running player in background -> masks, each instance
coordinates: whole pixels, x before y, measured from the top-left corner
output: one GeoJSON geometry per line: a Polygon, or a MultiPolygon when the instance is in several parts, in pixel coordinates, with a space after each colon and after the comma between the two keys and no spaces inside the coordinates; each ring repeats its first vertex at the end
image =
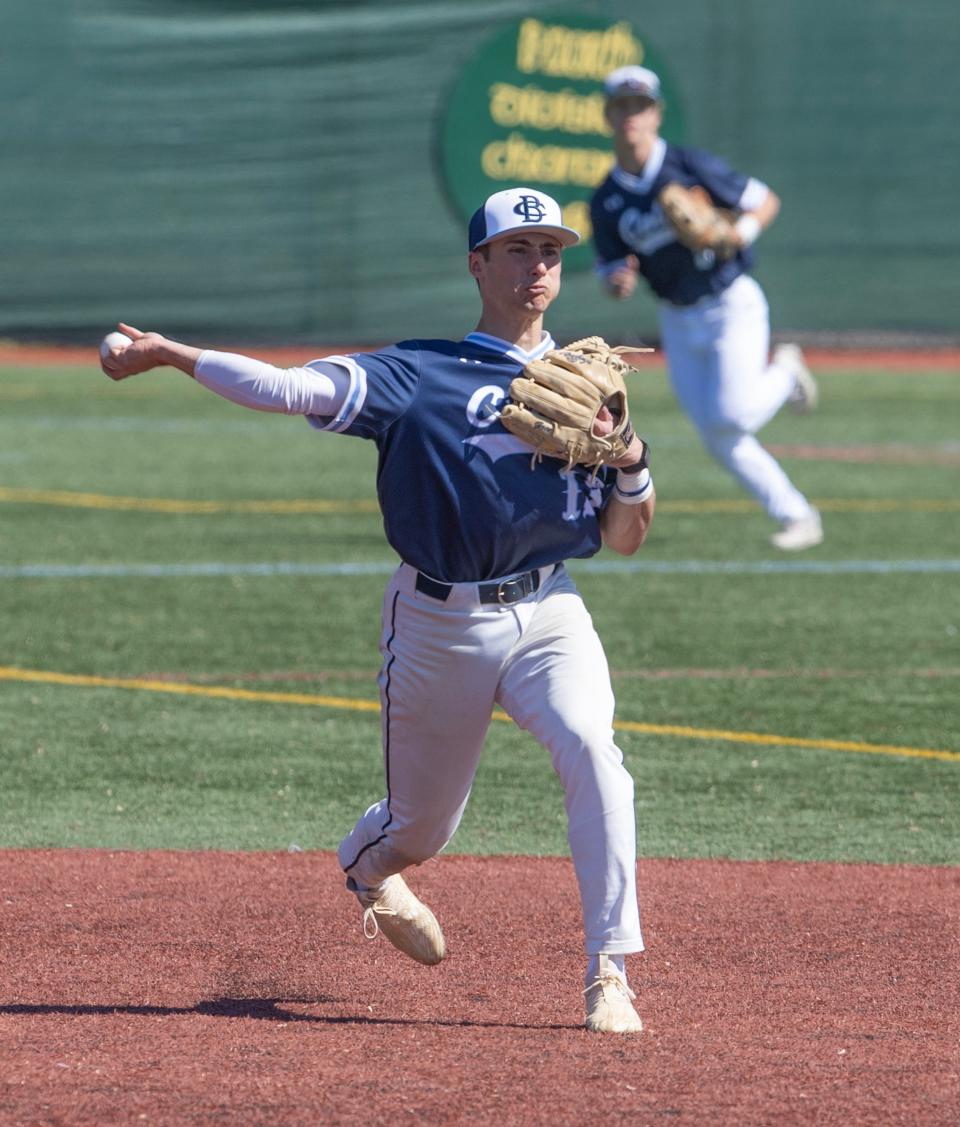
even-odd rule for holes
{"type": "Polygon", "coordinates": [[[664,110],[658,75],[644,67],[627,66],[610,73],[605,82],[607,120],[613,130],[616,165],[592,197],[591,212],[598,271],[608,292],[617,299],[632,296],[641,275],[659,300],[660,332],[674,394],[698,431],[707,450],[760,502],[767,514],[781,526],[770,541],[781,550],[802,550],[819,544],[823,538],[820,515],[754,435],[786,404],[800,413],[815,408],[819,392],[797,345],[781,344],[768,364],[770,334],[768,305],[760,287],[750,275],[753,242],[776,217],[781,201],[766,184],[731,169],[722,159],[703,151],[671,145],[659,135],[664,110]],[[734,257],[721,261],[712,250],[692,251],[679,242],[656,201],[661,188],[672,181],[705,187],[715,205],[740,212],[735,225],[741,246],[734,257]]]}
{"type": "Polygon", "coordinates": [[[481,314],[476,329],[458,341],[412,339],[376,352],[325,358],[284,370],[237,354],[201,350],[120,324],[133,343],[110,351],[101,363],[107,375],[117,380],[164,364],[179,368],[219,395],[254,409],[304,415],[314,428],[372,439],[378,447],[377,489],[388,540],[402,561],[386,589],[382,614],[380,686],[387,797],[368,808],[339,846],[339,861],[363,910],[364,933],[372,939],[381,930],[398,949],[425,965],[440,963],[447,949],[438,921],[398,874],[436,855],[453,836],[465,808],[495,704],[546,746],[564,788],[570,847],[579,888],[585,931],[587,1028],[599,1032],[634,1033],[642,1029],[627,982],[624,956],[643,949],[637,900],[634,786],[613,738],[614,699],[603,648],[563,560],[593,556],[603,544],[622,554],[634,554],[646,537],[656,503],[644,442],[635,436],[618,468],[602,467],[598,474],[548,457],[534,462],[531,447],[504,429],[498,415],[514,376],[555,346],[542,321],[560,286],[561,253],[580,236],[563,225],[557,201],[529,188],[496,193],[474,215],[469,226],[468,267],[480,290],[481,314]]]}

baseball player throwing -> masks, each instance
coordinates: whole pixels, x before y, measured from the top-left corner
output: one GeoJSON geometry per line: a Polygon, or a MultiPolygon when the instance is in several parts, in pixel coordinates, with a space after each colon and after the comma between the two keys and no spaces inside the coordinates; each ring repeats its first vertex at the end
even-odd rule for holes
{"type": "Polygon", "coordinates": [[[765,294],[748,272],[753,264],[751,245],[777,215],[780,204],[775,192],[758,180],[735,171],[713,154],[669,144],[659,136],[663,107],[658,76],[644,67],[630,66],[613,71],[606,80],[606,116],[614,134],[616,165],[593,197],[591,210],[598,271],[612,297],[629,298],[641,275],[658,299],[661,336],[675,396],[696,427],[707,449],[759,502],[780,527],[770,541],[781,550],[804,550],[823,540],[820,515],[755,436],[785,403],[801,413],[816,406],[817,388],[797,345],[779,345],[768,364],[769,316],[765,294]],[[708,237],[684,242],[684,233],[668,221],[664,191],[667,185],[698,186],[713,205],[730,211],[737,218],[718,221],[708,237]]]}
{"type": "MultiPolygon", "coordinates": [[[[447,949],[439,923],[406,884],[400,872],[434,857],[453,836],[465,808],[495,704],[546,746],[564,788],[569,842],[579,887],[585,932],[587,1028],[628,1034],[642,1029],[626,979],[624,956],[643,949],[635,884],[635,818],[632,781],[613,738],[614,699],[603,648],[563,560],[591,556],[603,545],[630,555],[644,543],[656,503],[643,441],[627,430],[626,453],[594,469],[539,453],[499,421],[515,376],[555,348],[542,320],[560,288],[562,250],[580,238],[563,224],[557,201],[533,189],[515,188],[492,195],[470,221],[468,267],[481,293],[480,323],[461,340],[409,340],[373,353],[335,356],[284,371],[247,357],[198,349],[121,324],[133,344],[108,350],[101,366],[113,380],[170,364],[236,404],[305,417],[318,430],[371,439],[378,447],[377,489],[388,539],[402,561],[386,588],[382,613],[380,690],[386,795],[362,814],[339,846],[338,859],[363,910],[364,933],[372,939],[380,930],[395,947],[424,965],[440,963],[447,949]]],[[[603,408],[596,423],[600,432],[616,423],[603,408]]]]}

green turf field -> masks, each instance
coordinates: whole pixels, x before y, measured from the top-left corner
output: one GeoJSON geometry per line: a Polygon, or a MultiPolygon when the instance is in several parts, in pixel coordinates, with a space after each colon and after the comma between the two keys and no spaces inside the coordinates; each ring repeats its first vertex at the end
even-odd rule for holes
{"type": "MultiPolygon", "coordinates": [[[[91,369],[0,368],[0,756],[5,784],[0,799],[0,845],[282,849],[331,848],[382,788],[375,686],[380,592],[393,561],[374,506],[374,448],[368,443],[314,433],[302,420],[257,414],[221,401],[174,372],[157,372],[114,386],[91,369]]],[[[781,415],[762,433],[764,441],[795,449],[783,464],[824,512],[827,541],[816,550],[788,557],[768,547],[769,522],[704,454],[656,369],[632,376],[638,428],[652,443],[660,509],[649,542],[632,561],[604,553],[589,565],[571,565],[607,647],[618,696],[619,740],[637,784],[641,853],[647,856],[826,859],[948,864],[960,861],[956,811],[960,806],[960,544],[958,516],[960,381],[956,372],[823,371],[821,411],[810,418],[781,415]]],[[[555,853],[566,851],[562,799],[545,754],[529,737],[496,719],[455,851],[555,853]]]]}

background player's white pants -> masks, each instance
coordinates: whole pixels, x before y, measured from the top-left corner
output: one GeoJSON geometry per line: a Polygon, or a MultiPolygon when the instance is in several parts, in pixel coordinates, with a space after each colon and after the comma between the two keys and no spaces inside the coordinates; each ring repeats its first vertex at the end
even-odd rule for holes
{"type": "Polygon", "coordinates": [[[662,342],[667,358],[671,382],[678,401],[699,432],[707,450],[759,501],[768,514],[780,523],[810,517],[813,508],[754,434],[776,414],[794,389],[794,375],[784,368],[767,362],[769,343],[769,311],[765,296],[754,279],[742,274],[721,294],[684,308],[661,303],[659,314],[662,342]]]}
{"type": "Polygon", "coordinates": [[[530,731],[549,751],[565,793],[569,843],[580,891],[587,954],[623,954],[643,950],[635,883],[636,855],[633,783],[612,736],[614,702],[605,655],[582,599],[562,565],[555,568],[538,592],[509,607],[478,604],[475,584],[457,584],[445,603],[415,591],[416,570],[402,564],[386,590],[383,612],[381,691],[383,735],[388,797],[368,809],[339,847],[340,864],[361,886],[374,886],[390,875],[434,856],[453,836],[468,798],[494,705],[499,704],[521,727],[530,731]]]}

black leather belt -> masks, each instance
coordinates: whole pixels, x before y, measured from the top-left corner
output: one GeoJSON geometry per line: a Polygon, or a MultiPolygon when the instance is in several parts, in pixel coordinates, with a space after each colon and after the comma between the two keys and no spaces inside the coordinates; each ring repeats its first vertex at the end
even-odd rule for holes
{"type": "MultiPolygon", "coordinates": [[[[477,583],[479,601],[484,604],[510,605],[519,601],[538,590],[540,583],[540,571],[535,569],[529,572],[504,580],[499,583],[477,583]]],[[[454,584],[439,582],[422,573],[418,572],[415,586],[416,590],[440,601],[445,601],[449,596],[454,584]]]]}

